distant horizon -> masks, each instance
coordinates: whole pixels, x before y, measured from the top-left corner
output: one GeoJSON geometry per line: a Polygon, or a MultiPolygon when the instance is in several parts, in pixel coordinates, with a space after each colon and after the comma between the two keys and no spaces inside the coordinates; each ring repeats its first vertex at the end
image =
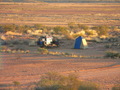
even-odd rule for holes
{"type": "Polygon", "coordinates": [[[45,1],[43,2],[54,3],[120,3],[120,1],[45,1]]]}
{"type": "Polygon", "coordinates": [[[25,2],[26,4],[26,2],[30,3],[35,2],[33,3],[37,2],[35,3],[39,2],[43,2],[54,3],[120,3],[120,0],[0,0],[0,2],[25,2]]]}

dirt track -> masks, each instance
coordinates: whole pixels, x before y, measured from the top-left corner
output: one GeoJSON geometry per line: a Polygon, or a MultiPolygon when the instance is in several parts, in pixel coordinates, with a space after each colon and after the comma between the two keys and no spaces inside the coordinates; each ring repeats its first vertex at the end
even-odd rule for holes
{"type": "Polygon", "coordinates": [[[113,84],[117,84],[120,83],[120,60],[116,59],[84,59],[67,57],[59,56],[48,55],[30,54],[2,54],[3,62],[2,69],[0,69],[0,90],[5,88],[12,87],[13,85],[13,81],[18,81],[21,83],[21,87],[27,88],[30,85],[40,80],[40,76],[48,72],[55,71],[63,74],[66,75],[70,73],[75,73],[79,76],[80,80],[85,80],[99,83],[104,85],[104,90],[108,90],[105,88],[110,88],[113,84]]]}

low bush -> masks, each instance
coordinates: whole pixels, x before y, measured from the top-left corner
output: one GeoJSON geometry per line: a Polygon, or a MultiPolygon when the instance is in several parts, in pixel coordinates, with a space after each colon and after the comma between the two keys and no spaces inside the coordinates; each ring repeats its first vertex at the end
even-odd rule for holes
{"type": "Polygon", "coordinates": [[[117,86],[116,84],[113,88],[112,86],[112,90],[120,90],[120,84],[119,84],[117,86]]]}
{"type": "Polygon", "coordinates": [[[48,54],[48,50],[44,48],[38,48],[38,52],[41,54],[48,54]]]}
{"type": "Polygon", "coordinates": [[[66,34],[65,37],[66,39],[70,40],[74,39],[72,35],[66,34]]]}
{"type": "Polygon", "coordinates": [[[12,83],[16,86],[20,85],[20,82],[16,81],[15,81],[12,83]]]}
{"type": "Polygon", "coordinates": [[[18,51],[19,50],[26,50],[26,48],[25,47],[21,45],[17,45],[17,46],[13,49],[18,51]]]}
{"type": "Polygon", "coordinates": [[[113,46],[109,44],[108,44],[104,46],[106,47],[104,48],[111,48],[113,46]]]}
{"type": "Polygon", "coordinates": [[[11,49],[6,46],[1,46],[0,48],[0,52],[2,52],[11,53],[11,49]]]}
{"type": "Polygon", "coordinates": [[[0,49],[1,50],[5,50],[9,48],[5,46],[1,46],[0,49]]]}
{"type": "Polygon", "coordinates": [[[79,88],[79,90],[99,90],[99,85],[95,84],[96,83],[86,82],[82,82],[79,88]]]}
{"type": "Polygon", "coordinates": [[[108,35],[109,30],[109,26],[103,25],[99,25],[101,26],[96,26],[92,28],[95,30],[96,30],[99,36],[106,35],[108,35]]]}
{"type": "Polygon", "coordinates": [[[78,77],[76,75],[72,74],[68,75],[69,76],[64,76],[54,72],[50,72],[46,74],[47,75],[42,76],[40,81],[37,83],[37,88],[36,86],[35,90],[98,90],[99,89],[98,85],[91,83],[87,83],[86,85],[86,83],[79,80],[78,81],[78,77]]]}
{"type": "Polygon", "coordinates": [[[93,35],[97,36],[98,35],[96,31],[94,30],[87,30],[84,32],[88,35],[93,35]]]}
{"type": "Polygon", "coordinates": [[[113,51],[109,50],[111,51],[107,51],[105,55],[105,57],[110,58],[120,58],[120,53],[116,52],[118,51],[113,51]]]}

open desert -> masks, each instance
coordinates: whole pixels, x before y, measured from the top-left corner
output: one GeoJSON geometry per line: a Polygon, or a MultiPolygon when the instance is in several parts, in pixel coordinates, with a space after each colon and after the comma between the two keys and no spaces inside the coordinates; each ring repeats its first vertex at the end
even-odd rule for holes
{"type": "Polygon", "coordinates": [[[40,24],[53,26],[58,25],[66,25],[70,22],[81,23],[81,24],[92,25],[102,25],[100,24],[107,25],[118,25],[119,27],[120,19],[120,4],[118,3],[105,3],[107,4],[101,3],[64,3],[0,3],[0,22],[1,20],[0,24],[7,24],[11,23],[16,24],[36,24],[36,23],[40,24]]]}
{"type": "MultiPolygon", "coordinates": [[[[2,46],[0,54],[0,90],[34,90],[37,85],[38,81],[40,81],[42,75],[44,75],[49,72],[56,72],[66,76],[72,73],[76,74],[79,80],[84,81],[89,81],[100,85],[100,90],[111,90],[114,85],[120,85],[120,30],[118,27],[118,30],[114,37],[117,41],[107,41],[107,38],[102,39],[98,38],[101,40],[100,42],[94,39],[95,37],[91,39],[86,39],[88,44],[88,48],[84,49],[73,49],[74,45],[75,39],[60,38],[60,47],[53,47],[45,48],[49,52],[46,54],[38,52],[39,45],[30,46],[25,43],[19,43],[20,41],[29,39],[31,38],[35,40],[36,35],[26,35],[28,34],[22,35],[5,35],[4,33],[1,33],[0,36],[4,36],[7,44],[2,46]],[[106,51],[110,51],[108,50],[119,52],[119,57],[113,58],[105,57],[106,51]],[[8,41],[11,42],[15,40],[13,39],[19,40],[13,44],[9,44],[8,41]],[[21,51],[16,48],[21,48],[27,51],[21,51]]],[[[3,25],[7,24],[26,25],[40,24],[53,27],[58,25],[63,26],[67,26],[69,22],[73,22],[92,26],[97,25],[103,25],[120,26],[120,4],[115,3],[113,4],[96,4],[90,3],[92,4],[83,3],[85,4],[79,3],[0,3],[0,24],[3,25]]],[[[63,35],[59,35],[59,37],[61,36],[63,35]]],[[[90,37],[85,36],[88,38],[90,37]]]]}
{"type": "MultiPolygon", "coordinates": [[[[20,83],[19,87],[23,89],[21,90],[30,90],[35,88],[37,82],[40,80],[41,76],[48,72],[57,72],[63,75],[67,75],[72,73],[76,74],[79,78],[80,80],[84,81],[88,81],[96,83],[100,85],[101,85],[101,90],[111,90],[111,88],[115,85],[120,83],[120,60],[118,59],[105,58],[104,56],[107,49],[103,46],[105,45],[104,43],[100,44],[96,43],[87,43],[89,44],[89,48],[85,49],[73,49],[73,40],[67,40],[67,44],[64,39],[63,41],[62,39],[62,43],[60,47],[48,48],[48,51],[51,52],[64,52],[70,54],[70,53],[76,55],[81,55],[81,57],[70,57],[62,55],[52,54],[42,54],[36,53],[38,46],[31,47],[24,45],[24,47],[30,50],[30,53],[25,54],[19,53],[1,53],[2,65],[0,71],[0,86],[1,90],[5,90],[7,89],[14,88],[15,87],[13,83],[15,81],[20,82],[20,83]]],[[[113,50],[118,50],[119,53],[120,49],[118,48],[113,48],[113,50]]]]}

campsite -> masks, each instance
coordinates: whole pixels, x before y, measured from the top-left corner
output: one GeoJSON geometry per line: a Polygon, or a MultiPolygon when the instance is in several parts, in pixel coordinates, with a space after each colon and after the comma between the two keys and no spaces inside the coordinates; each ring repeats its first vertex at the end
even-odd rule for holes
{"type": "MultiPolygon", "coordinates": [[[[15,46],[13,47],[14,46],[11,47],[11,52],[10,50],[4,51],[1,53],[2,61],[2,66],[0,70],[1,74],[0,75],[0,85],[2,90],[20,88],[22,88],[22,90],[28,90],[26,89],[32,90],[30,89],[34,90],[35,87],[37,87],[36,84],[40,79],[41,76],[48,72],[57,72],[65,76],[70,74],[73,73],[79,76],[79,79],[83,81],[88,81],[96,83],[101,85],[101,90],[105,90],[110,89],[115,85],[119,83],[120,79],[119,77],[120,73],[120,68],[119,66],[120,62],[119,58],[115,59],[107,58],[104,57],[106,51],[110,49],[105,48],[106,43],[99,43],[95,42],[87,41],[88,47],[89,48],[75,49],[74,50],[75,40],[60,39],[60,46],[58,47],[47,48],[47,49],[49,52],[49,54],[39,53],[38,54],[37,49],[40,47],[35,45],[34,46],[24,45],[17,45],[17,46],[22,47],[24,47],[24,49],[22,48],[23,50],[18,50],[12,49],[13,48],[17,47],[15,46]],[[14,83],[15,82],[21,83],[16,86],[14,83]],[[27,50],[28,52],[27,53],[25,52],[27,50]],[[27,49],[24,51],[22,51],[25,49],[27,49]]],[[[112,47],[112,49],[119,52],[119,48],[115,47],[112,47]]]]}
{"type": "Polygon", "coordinates": [[[116,3],[114,4],[98,4],[90,3],[92,4],[83,3],[85,4],[77,3],[68,3],[66,7],[66,3],[58,3],[56,6],[56,3],[46,3],[42,2],[38,3],[14,3],[2,2],[0,5],[1,9],[0,14],[0,21],[1,19],[0,26],[0,90],[84,90],[83,88],[87,88],[86,90],[119,90],[120,88],[120,27],[120,14],[119,9],[120,11],[120,5],[116,3]],[[53,37],[59,41],[59,45],[51,45],[53,37]],[[40,46],[41,42],[43,39],[45,46],[43,47],[40,46]],[[50,75],[50,81],[48,80],[49,76],[45,76],[46,74],[50,75]]]}

